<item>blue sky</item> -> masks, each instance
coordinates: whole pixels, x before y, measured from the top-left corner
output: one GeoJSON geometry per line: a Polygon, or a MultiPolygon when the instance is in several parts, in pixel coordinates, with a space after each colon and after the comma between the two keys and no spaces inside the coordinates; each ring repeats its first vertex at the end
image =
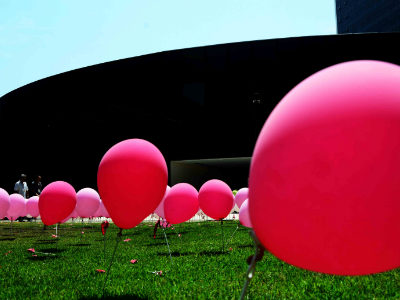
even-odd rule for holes
{"type": "Polygon", "coordinates": [[[253,40],[299,36],[336,34],[335,0],[201,0],[117,0],[0,0],[0,96],[28,83],[53,75],[78,68],[113,60],[168,50],[223,43],[253,40]]]}

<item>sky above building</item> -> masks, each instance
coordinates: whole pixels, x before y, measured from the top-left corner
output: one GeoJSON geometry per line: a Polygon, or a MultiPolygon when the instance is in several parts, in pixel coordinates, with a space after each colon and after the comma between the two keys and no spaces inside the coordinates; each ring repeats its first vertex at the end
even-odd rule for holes
{"type": "Polygon", "coordinates": [[[336,34],[335,0],[307,0],[303,1],[287,0],[201,0],[196,1],[182,0],[120,0],[116,1],[104,0],[0,0],[0,96],[31,82],[50,76],[71,70],[104,62],[168,50],[225,43],[289,37],[336,34]]]}

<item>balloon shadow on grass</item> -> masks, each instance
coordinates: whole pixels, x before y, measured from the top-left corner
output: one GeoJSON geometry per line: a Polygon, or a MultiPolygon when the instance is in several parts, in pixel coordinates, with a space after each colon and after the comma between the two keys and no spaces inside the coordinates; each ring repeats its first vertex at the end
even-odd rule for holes
{"type": "MultiPolygon", "coordinates": [[[[147,300],[150,298],[146,297],[141,297],[133,294],[119,295],[118,296],[105,294],[104,297],[106,299],[116,299],[121,300],[126,299],[143,300],[147,300]]],[[[100,299],[100,297],[94,296],[90,297],[84,297],[78,298],[81,300],[96,300],[100,299]]]]}
{"type": "Polygon", "coordinates": [[[155,246],[161,246],[166,245],[165,241],[161,242],[151,243],[144,245],[148,247],[155,246]]]}
{"type": "Polygon", "coordinates": [[[82,247],[91,246],[91,244],[85,243],[80,243],[76,244],[70,244],[70,246],[78,247],[82,247]]]}
{"type": "Polygon", "coordinates": [[[240,245],[234,247],[238,248],[254,248],[254,245],[249,244],[247,245],[240,245]]]}
{"type": "Polygon", "coordinates": [[[65,251],[64,249],[52,248],[48,248],[46,249],[38,249],[38,251],[46,253],[51,253],[55,254],[56,253],[60,253],[65,251]]]}
{"type": "Polygon", "coordinates": [[[29,260],[34,261],[42,261],[51,260],[59,258],[58,256],[53,255],[51,256],[40,256],[34,257],[32,256],[28,257],[29,260]]]}
{"type": "MultiPolygon", "coordinates": [[[[171,252],[171,256],[173,257],[177,257],[190,255],[194,255],[194,253],[188,252],[181,252],[173,251],[175,252],[171,252]]],[[[162,256],[169,256],[169,253],[167,252],[157,252],[157,255],[162,256]]]]}
{"type": "Polygon", "coordinates": [[[221,250],[217,251],[203,251],[197,254],[200,256],[208,256],[221,255],[225,255],[230,254],[226,251],[222,251],[221,250]]]}
{"type": "Polygon", "coordinates": [[[12,241],[16,239],[14,236],[13,238],[11,237],[7,238],[1,238],[0,241],[12,241]]]}
{"type": "Polygon", "coordinates": [[[34,243],[39,244],[52,244],[56,243],[56,240],[38,240],[34,243]]]}

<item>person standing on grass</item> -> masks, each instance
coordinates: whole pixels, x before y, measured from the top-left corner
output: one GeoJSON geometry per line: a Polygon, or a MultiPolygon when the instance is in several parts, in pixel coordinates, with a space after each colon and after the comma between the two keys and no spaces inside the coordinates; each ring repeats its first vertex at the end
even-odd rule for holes
{"type": "MultiPolygon", "coordinates": [[[[32,196],[40,196],[42,189],[43,189],[41,180],[41,176],[39,175],[37,176],[36,177],[34,181],[32,181],[32,182],[29,189],[31,197],[32,196]]],[[[30,223],[31,222],[33,218],[29,218],[30,223]]]]}
{"type": "Polygon", "coordinates": [[[26,199],[28,196],[29,198],[29,189],[27,184],[26,181],[27,176],[25,174],[21,174],[20,179],[20,180],[15,183],[14,190],[17,193],[21,195],[26,199]]]}
{"type": "Polygon", "coordinates": [[[31,194],[31,195],[36,196],[40,196],[43,187],[42,186],[41,178],[42,179],[40,175],[39,174],[33,182],[32,180],[31,186],[31,190],[30,188],[31,194]]]}
{"type": "MultiPolygon", "coordinates": [[[[14,190],[17,193],[21,195],[26,199],[28,196],[29,198],[29,189],[27,184],[26,181],[27,176],[25,174],[21,174],[20,179],[20,180],[15,183],[14,190]]],[[[19,217],[17,221],[22,222],[24,218],[25,217],[19,217]]]]}

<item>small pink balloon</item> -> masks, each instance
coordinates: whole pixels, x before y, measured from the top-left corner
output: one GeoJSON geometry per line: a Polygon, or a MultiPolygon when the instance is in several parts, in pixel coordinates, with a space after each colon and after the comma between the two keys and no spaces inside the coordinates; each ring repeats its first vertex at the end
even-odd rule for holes
{"type": "Polygon", "coordinates": [[[243,203],[240,208],[239,215],[239,220],[242,225],[246,227],[252,228],[252,227],[249,214],[248,205],[248,200],[246,199],[243,203]]]}
{"type": "Polygon", "coordinates": [[[39,197],[39,210],[42,222],[46,225],[52,225],[57,223],[63,220],[70,215],[73,211],[76,205],[76,193],[73,187],[69,184],[65,182],[61,181],[56,181],[46,186],[39,197]]]}
{"type": "Polygon", "coordinates": [[[235,202],[239,208],[240,208],[243,203],[247,198],[248,200],[248,188],[240,188],[235,197],[235,202]]]}
{"type": "Polygon", "coordinates": [[[91,217],[96,211],[99,208],[100,204],[100,197],[99,195],[94,189],[90,188],[84,188],[77,192],[76,196],[77,200],[77,203],[75,209],[79,216],[85,218],[91,217]]]}
{"type": "Polygon", "coordinates": [[[164,209],[165,217],[168,222],[172,224],[176,224],[184,222],[192,218],[197,212],[199,208],[198,199],[198,193],[196,189],[191,185],[186,183],[180,183],[173,186],[169,191],[166,197],[164,204],[164,209]]]}
{"type": "Polygon", "coordinates": [[[164,206],[164,202],[167,195],[170,189],[170,188],[167,184],[167,186],[164,196],[162,200],[156,209],[155,212],[158,216],[164,219],[165,219],[164,206]]]}
{"type": "Polygon", "coordinates": [[[229,186],[224,182],[220,180],[214,179],[206,182],[200,189],[198,197],[199,204],[202,211],[208,216],[212,218],[217,220],[221,220],[225,218],[230,212],[233,206],[234,198],[231,190],[229,186]]]}
{"type": "Polygon", "coordinates": [[[10,202],[9,195],[4,189],[0,188],[0,219],[4,218],[7,214],[7,212],[10,206],[10,202]]]}
{"type": "Polygon", "coordinates": [[[25,210],[25,200],[23,196],[19,194],[15,193],[10,195],[10,204],[9,208],[7,212],[7,215],[15,220],[17,218],[23,215],[25,210]]]}
{"type": "Polygon", "coordinates": [[[39,197],[37,196],[32,196],[34,197],[30,197],[26,203],[26,213],[30,215],[34,218],[38,217],[39,215],[39,205],[38,207],[39,197]]]}

